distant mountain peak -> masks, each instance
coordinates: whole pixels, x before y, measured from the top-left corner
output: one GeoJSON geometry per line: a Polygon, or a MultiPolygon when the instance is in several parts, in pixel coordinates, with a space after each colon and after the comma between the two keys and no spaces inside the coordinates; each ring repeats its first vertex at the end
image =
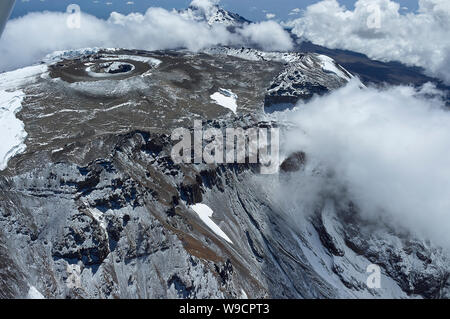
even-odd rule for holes
{"type": "Polygon", "coordinates": [[[187,9],[180,11],[180,15],[181,14],[187,18],[197,21],[206,21],[210,25],[218,24],[222,24],[228,27],[235,27],[252,22],[235,13],[227,11],[219,6],[216,1],[204,0],[194,0],[187,9]]]}

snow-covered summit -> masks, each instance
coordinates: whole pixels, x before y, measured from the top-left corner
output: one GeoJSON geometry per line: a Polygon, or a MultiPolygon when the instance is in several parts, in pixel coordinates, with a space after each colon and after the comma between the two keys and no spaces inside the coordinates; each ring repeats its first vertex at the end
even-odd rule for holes
{"type": "Polygon", "coordinates": [[[187,9],[180,11],[179,13],[186,18],[196,21],[206,21],[209,25],[220,24],[224,25],[228,27],[236,27],[241,26],[245,24],[250,23],[250,21],[237,14],[223,9],[213,2],[208,0],[194,0],[187,9]]]}

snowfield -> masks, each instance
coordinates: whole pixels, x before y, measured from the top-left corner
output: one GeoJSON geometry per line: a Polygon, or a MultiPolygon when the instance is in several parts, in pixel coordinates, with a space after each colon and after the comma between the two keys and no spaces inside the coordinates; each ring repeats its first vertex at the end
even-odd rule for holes
{"type": "Polygon", "coordinates": [[[216,103],[226,108],[230,109],[234,113],[236,114],[237,108],[237,95],[232,92],[232,91],[220,88],[219,91],[211,95],[211,99],[215,101],[215,103],[216,103]]]}
{"type": "Polygon", "coordinates": [[[220,228],[211,218],[213,214],[213,210],[208,206],[204,204],[196,204],[189,207],[194,211],[195,212],[196,212],[200,219],[217,235],[221,237],[231,244],[234,244],[231,240],[220,228]]]}
{"type": "Polygon", "coordinates": [[[108,61],[129,60],[145,63],[153,67],[156,67],[162,63],[163,62],[159,60],[154,58],[141,56],[129,55],[118,55],[110,56],[106,55],[101,57],[103,58],[101,59],[108,61]]]}
{"type": "Polygon", "coordinates": [[[25,95],[21,90],[12,92],[0,91],[0,132],[1,136],[0,151],[0,170],[4,170],[7,166],[9,159],[15,155],[24,151],[26,147],[24,143],[27,133],[25,132],[23,123],[14,116],[20,110],[22,106],[21,104],[25,95]]]}
{"type": "Polygon", "coordinates": [[[37,77],[47,71],[47,65],[37,65],[10,72],[0,74],[0,133],[1,137],[0,150],[0,170],[4,170],[7,166],[9,159],[25,150],[26,146],[24,142],[27,136],[24,125],[20,120],[16,118],[16,113],[20,111],[22,107],[22,102],[25,96],[25,94],[19,87],[32,83],[37,79],[37,77]]]}

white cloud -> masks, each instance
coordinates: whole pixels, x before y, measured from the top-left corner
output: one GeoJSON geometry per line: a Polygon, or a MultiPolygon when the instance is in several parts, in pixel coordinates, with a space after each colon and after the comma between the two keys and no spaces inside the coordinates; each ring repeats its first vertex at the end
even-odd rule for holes
{"type": "Polygon", "coordinates": [[[299,8],[296,8],[292,9],[289,13],[289,15],[298,15],[301,11],[301,9],[299,8]]]}
{"type": "MultiPolygon", "coordinates": [[[[145,14],[135,13],[124,15],[115,12],[111,14],[108,20],[103,20],[87,14],[82,13],[80,29],[68,29],[66,22],[68,17],[67,13],[48,12],[32,13],[20,18],[9,21],[0,42],[0,71],[10,70],[37,62],[47,54],[56,50],[74,49],[89,47],[109,47],[132,48],[151,50],[185,48],[194,51],[218,45],[234,45],[255,44],[268,50],[283,50],[293,47],[288,34],[276,22],[267,22],[247,26],[238,34],[229,32],[224,25],[216,24],[209,26],[206,22],[189,20],[175,11],[170,11],[160,8],[149,8],[145,14]]],[[[206,1],[195,1],[201,4],[206,1]]]]}
{"type": "Polygon", "coordinates": [[[382,60],[396,60],[411,65],[423,67],[429,75],[438,77],[450,84],[450,0],[419,0],[419,9],[417,13],[400,14],[400,5],[394,1],[386,0],[358,0],[355,4],[355,10],[348,10],[335,0],[323,0],[307,8],[300,18],[287,23],[297,35],[314,43],[332,48],[341,48],[361,52],[372,58],[382,60]]]}
{"type": "Polygon", "coordinates": [[[246,25],[243,29],[238,31],[243,37],[249,39],[252,44],[258,46],[264,50],[271,51],[277,51],[275,50],[284,51],[291,50],[293,47],[292,41],[290,35],[277,23],[273,21],[263,21],[263,22],[246,25]]]}
{"type": "Polygon", "coordinates": [[[276,14],[271,13],[267,13],[266,16],[267,19],[272,19],[276,17],[276,14]]]}
{"type": "Polygon", "coordinates": [[[291,180],[296,185],[284,184],[280,194],[290,194],[286,201],[297,201],[303,205],[314,205],[316,200],[326,197],[335,198],[343,202],[350,199],[360,208],[362,216],[371,219],[382,220],[398,229],[402,227],[408,229],[418,236],[429,238],[442,245],[449,247],[450,239],[450,143],[450,113],[441,98],[429,96],[438,92],[428,83],[419,92],[410,87],[400,86],[381,90],[373,88],[361,88],[356,80],[326,96],[318,97],[288,114],[289,119],[299,128],[289,132],[285,140],[287,151],[302,150],[307,154],[307,166],[302,175],[291,180]],[[293,197],[293,189],[297,193],[293,197]]]}

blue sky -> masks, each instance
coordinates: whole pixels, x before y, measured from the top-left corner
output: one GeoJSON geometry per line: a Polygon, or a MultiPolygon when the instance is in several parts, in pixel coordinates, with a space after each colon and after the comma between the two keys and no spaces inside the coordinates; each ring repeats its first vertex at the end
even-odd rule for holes
{"type": "MultiPolygon", "coordinates": [[[[113,10],[123,13],[138,12],[144,12],[149,7],[162,7],[168,9],[176,8],[179,9],[186,8],[192,0],[100,0],[96,2],[89,0],[17,0],[15,9],[12,14],[13,18],[25,15],[27,12],[48,10],[53,11],[64,11],[69,4],[74,3],[80,5],[82,10],[101,18],[107,18],[113,10]],[[130,1],[134,1],[134,5],[126,4],[130,1]]],[[[318,0],[221,0],[221,6],[228,10],[238,13],[250,20],[257,21],[265,19],[266,13],[274,13],[278,19],[285,20],[292,17],[287,14],[294,8],[302,9],[313,3],[318,2],[318,0]]],[[[403,7],[407,7],[409,12],[417,10],[417,0],[396,0],[403,7]]],[[[345,5],[349,8],[353,8],[355,0],[339,0],[340,3],[345,5]]]]}

